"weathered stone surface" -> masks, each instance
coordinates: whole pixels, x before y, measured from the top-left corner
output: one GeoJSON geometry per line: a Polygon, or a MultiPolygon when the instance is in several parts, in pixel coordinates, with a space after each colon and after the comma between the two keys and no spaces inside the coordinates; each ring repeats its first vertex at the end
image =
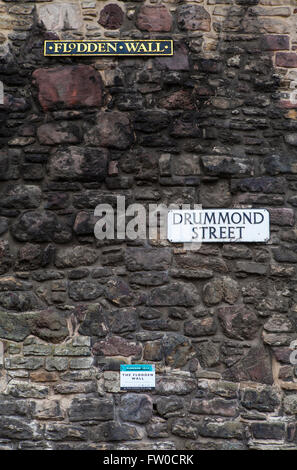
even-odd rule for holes
{"type": "Polygon", "coordinates": [[[297,66],[297,54],[293,52],[279,52],[277,53],[276,54],[276,65],[280,67],[284,67],[293,68],[297,66]]]}
{"type": "Polygon", "coordinates": [[[26,242],[46,242],[53,241],[59,243],[65,243],[71,240],[72,236],[71,229],[66,225],[60,222],[57,216],[51,212],[47,211],[28,211],[23,213],[12,226],[11,231],[12,235],[19,241],[26,242]]]}
{"type": "Polygon", "coordinates": [[[105,7],[101,10],[100,15],[98,22],[100,24],[109,30],[113,30],[117,29],[123,24],[124,18],[124,14],[122,9],[116,4],[110,3],[110,4],[103,6],[105,7]]]}
{"type": "Polygon", "coordinates": [[[293,414],[297,414],[297,398],[295,394],[293,395],[289,395],[284,398],[284,411],[289,414],[291,415],[293,414]]]}
{"type": "Polygon", "coordinates": [[[37,69],[33,74],[33,78],[37,84],[39,92],[38,99],[44,111],[60,108],[65,109],[69,108],[88,107],[100,107],[102,104],[102,92],[103,88],[101,76],[93,67],[86,65],[77,65],[73,66],[62,66],[45,69],[37,69]]]}
{"type": "Polygon", "coordinates": [[[215,176],[236,175],[248,175],[252,174],[252,169],[251,162],[246,159],[237,159],[232,157],[226,156],[221,156],[211,155],[209,156],[202,156],[202,162],[203,166],[206,172],[206,174],[215,176]]]}
{"type": "Polygon", "coordinates": [[[83,235],[81,236],[89,235],[93,235],[94,233],[94,228],[98,218],[96,217],[91,213],[83,211],[82,211],[77,214],[73,227],[74,232],[78,235],[83,235]]]}
{"type": "Polygon", "coordinates": [[[6,208],[21,209],[30,209],[37,208],[40,206],[42,198],[42,193],[40,188],[36,186],[30,185],[11,185],[5,189],[5,193],[1,197],[0,207],[6,208]]]}
{"type": "Polygon", "coordinates": [[[205,422],[199,426],[199,434],[204,437],[219,438],[224,438],[222,439],[230,438],[241,439],[243,438],[244,428],[241,422],[232,421],[230,422],[205,422]]]}
{"type": "Polygon", "coordinates": [[[193,138],[202,136],[202,131],[199,125],[199,123],[194,113],[186,113],[179,118],[174,120],[172,125],[172,129],[170,134],[174,137],[178,138],[189,137],[187,138],[193,137],[193,138]]]}
{"type": "Polygon", "coordinates": [[[56,192],[52,193],[47,194],[47,200],[45,205],[45,209],[62,209],[66,208],[69,202],[69,197],[67,193],[63,193],[56,192]]]}
{"type": "Polygon", "coordinates": [[[269,332],[276,333],[290,332],[294,332],[294,326],[291,320],[286,316],[282,314],[274,314],[265,322],[264,327],[264,329],[269,332]]]}
{"type": "Polygon", "coordinates": [[[37,130],[37,134],[40,144],[45,145],[70,144],[75,144],[81,142],[82,138],[82,135],[80,127],[77,123],[73,122],[60,122],[58,123],[47,123],[40,126],[37,130]]]}
{"type": "Polygon", "coordinates": [[[279,50],[288,50],[289,48],[289,36],[281,35],[268,35],[264,36],[264,42],[263,46],[265,50],[270,50],[274,51],[279,50]]]}
{"type": "Polygon", "coordinates": [[[29,401],[23,400],[17,400],[10,398],[6,396],[0,395],[0,404],[1,402],[0,415],[3,416],[15,415],[18,416],[25,416],[29,413],[31,404],[27,402],[29,401]]]}
{"type": "Polygon", "coordinates": [[[123,441],[138,440],[142,438],[141,434],[139,432],[135,427],[117,422],[110,421],[102,424],[96,427],[94,431],[94,439],[101,441],[123,441]]]}
{"type": "Polygon", "coordinates": [[[73,425],[67,425],[60,423],[51,423],[46,425],[45,434],[46,438],[52,441],[59,441],[68,440],[72,441],[73,440],[82,440],[84,441],[88,439],[89,434],[87,429],[81,426],[73,425]]]}
{"type": "Polygon", "coordinates": [[[210,31],[210,21],[211,19],[209,14],[202,6],[198,5],[183,5],[178,8],[177,13],[177,21],[178,25],[181,30],[195,31],[199,30],[200,31],[210,31]]]}
{"type": "Polygon", "coordinates": [[[176,155],[172,160],[172,170],[175,175],[185,176],[196,175],[200,175],[201,171],[200,172],[199,156],[191,155],[192,154],[187,155],[183,154],[184,155],[176,155]]]}
{"type": "Polygon", "coordinates": [[[0,273],[1,275],[7,272],[12,264],[12,257],[10,253],[10,247],[8,241],[4,240],[0,240],[0,273]]]}
{"type": "Polygon", "coordinates": [[[165,6],[161,5],[143,5],[138,12],[136,24],[139,29],[143,31],[158,32],[170,32],[172,25],[172,17],[165,6]]]}
{"type": "Polygon", "coordinates": [[[179,109],[194,109],[193,98],[190,92],[186,90],[178,90],[168,95],[160,101],[160,105],[166,109],[172,110],[179,109]]]}
{"type": "Polygon", "coordinates": [[[297,263],[297,254],[293,251],[288,248],[284,247],[277,247],[279,248],[275,248],[272,250],[273,254],[275,260],[282,263],[282,262],[287,263],[297,263]]]}
{"type": "Polygon", "coordinates": [[[231,192],[241,191],[246,192],[248,191],[253,192],[276,193],[280,193],[280,194],[285,192],[285,188],[286,182],[285,178],[281,177],[273,178],[275,177],[256,177],[252,178],[246,178],[238,180],[234,179],[231,182],[231,192]]]}
{"type": "Polygon", "coordinates": [[[47,246],[36,245],[29,243],[27,243],[21,247],[18,252],[18,258],[15,266],[16,269],[25,271],[28,270],[33,270],[47,266],[52,260],[54,255],[55,249],[53,245],[45,245],[47,246]]]}
{"type": "Polygon", "coordinates": [[[129,275],[129,281],[131,285],[135,284],[141,286],[157,286],[162,285],[168,283],[169,279],[168,274],[167,272],[154,271],[148,272],[142,271],[140,272],[135,272],[129,275]]]}
{"type": "Polygon", "coordinates": [[[238,384],[233,383],[231,382],[223,381],[219,380],[221,381],[215,381],[210,384],[210,391],[216,395],[218,395],[224,398],[238,398],[238,384]]]}
{"type": "Polygon", "coordinates": [[[16,398],[33,398],[40,399],[47,398],[50,389],[46,386],[32,383],[28,383],[23,381],[11,381],[7,388],[8,394],[16,398]]]}
{"type": "Polygon", "coordinates": [[[251,431],[254,438],[259,439],[271,439],[278,440],[283,439],[285,432],[285,424],[280,422],[272,422],[268,423],[252,423],[251,426],[251,431]]]}
{"type": "Polygon", "coordinates": [[[99,398],[75,398],[71,403],[69,410],[69,419],[71,422],[84,421],[103,421],[112,420],[114,416],[114,408],[113,401],[109,399],[99,398]]]}
{"type": "Polygon", "coordinates": [[[162,348],[165,360],[166,365],[170,366],[174,368],[179,368],[184,366],[191,358],[194,354],[194,349],[189,339],[181,335],[175,334],[168,334],[163,337],[162,342],[162,348]]]}
{"type": "Polygon", "coordinates": [[[5,361],[5,368],[14,370],[21,369],[35,370],[40,368],[43,366],[44,362],[44,358],[38,357],[28,357],[24,358],[20,357],[13,357],[11,358],[6,358],[5,361]]]}
{"type": "Polygon", "coordinates": [[[52,351],[52,346],[48,344],[45,344],[37,339],[32,337],[30,337],[24,342],[23,349],[24,356],[43,356],[50,355],[52,351]]]}
{"type": "Polygon", "coordinates": [[[67,342],[68,343],[59,344],[54,347],[54,356],[90,356],[91,354],[90,344],[76,344],[75,339],[74,337],[72,340],[67,342]]]}
{"type": "Polygon", "coordinates": [[[217,324],[215,318],[210,316],[206,316],[196,320],[190,321],[185,322],[184,327],[185,335],[193,337],[206,336],[212,335],[216,333],[217,328],[217,324]]]}
{"type": "Polygon", "coordinates": [[[173,395],[186,395],[192,392],[196,387],[196,381],[192,379],[188,378],[183,378],[173,377],[169,378],[165,377],[156,377],[156,390],[159,395],[166,395],[164,396],[173,395]]]}
{"type": "Polygon", "coordinates": [[[221,279],[217,278],[204,285],[203,292],[203,299],[206,305],[214,305],[219,303],[223,300],[231,304],[235,303],[239,295],[238,289],[238,285],[236,281],[230,278],[225,277],[221,279]]]}
{"type": "Polygon", "coordinates": [[[270,356],[267,350],[263,345],[251,347],[246,356],[242,359],[236,364],[228,369],[224,372],[223,377],[228,380],[235,381],[252,381],[271,385],[273,381],[271,362],[270,356]]]}
{"type": "Polygon", "coordinates": [[[127,269],[131,271],[154,270],[164,270],[168,268],[171,262],[172,256],[171,250],[166,248],[158,249],[129,248],[126,251],[126,265],[127,269]]]}
{"type": "Polygon", "coordinates": [[[63,419],[63,414],[60,406],[59,401],[48,401],[44,402],[36,402],[35,405],[33,413],[33,417],[37,419],[45,420],[50,419],[63,419]]]}
{"type": "Polygon", "coordinates": [[[55,357],[47,357],[45,363],[45,369],[48,371],[56,371],[60,372],[68,369],[68,359],[63,357],[59,358],[55,357]]]}
{"type": "Polygon", "coordinates": [[[38,15],[39,21],[43,23],[46,29],[50,31],[61,31],[74,30],[79,29],[82,25],[82,20],[79,6],[73,3],[62,3],[58,4],[51,4],[43,5],[38,8],[38,15]]]}
{"type": "Polygon", "coordinates": [[[193,285],[189,284],[178,283],[174,283],[169,286],[158,287],[152,290],[149,297],[148,304],[154,306],[184,306],[188,307],[193,306],[199,303],[199,296],[193,285]]]}
{"type": "Polygon", "coordinates": [[[216,207],[214,208],[224,207],[224,208],[228,207],[231,201],[231,194],[230,190],[229,183],[225,181],[211,181],[201,185],[200,194],[200,200],[203,207],[216,207]]]}
{"type": "Polygon", "coordinates": [[[152,400],[150,396],[143,394],[138,394],[128,393],[123,396],[121,400],[120,409],[120,416],[123,421],[129,421],[138,423],[142,424],[148,422],[152,416],[153,408],[152,400]]]}
{"type": "Polygon", "coordinates": [[[22,312],[41,307],[41,304],[35,294],[31,292],[4,292],[0,294],[0,304],[4,309],[22,312]]]}
{"type": "Polygon", "coordinates": [[[0,292],[11,291],[17,291],[28,290],[32,289],[32,285],[31,283],[22,281],[13,276],[8,275],[6,276],[0,277],[0,292]]]}
{"type": "Polygon", "coordinates": [[[98,113],[95,126],[89,130],[89,131],[86,135],[86,141],[88,145],[100,147],[107,147],[124,150],[130,147],[134,141],[134,135],[130,120],[126,114],[115,111],[111,112],[102,112],[98,113]]]}
{"type": "Polygon", "coordinates": [[[83,246],[74,246],[76,247],[57,251],[55,262],[56,267],[61,268],[71,268],[81,266],[85,266],[93,264],[98,260],[99,254],[97,250],[83,246]]]}
{"type": "Polygon", "coordinates": [[[26,422],[24,419],[12,417],[0,417],[0,437],[6,439],[26,440],[27,439],[41,438],[41,433],[39,428],[34,429],[30,424],[30,422],[26,422]]]}
{"type": "Polygon", "coordinates": [[[49,167],[50,177],[54,180],[64,180],[69,181],[73,180],[86,181],[102,181],[106,177],[107,171],[107,165],[108,155],[106,150],[102,148],[80,147],[75,147],[69,146],[66,152],[62,150],[54,153],[51,158],[49,167]]]}
{"type": "Polygon", "coordinates": [[[17,314],[0,311],[0,338],[16,341],[21,341],[25,339],[30,333],[30,329],[28,323],[28,318],[24,315],[20,316],[17,314]]]}
{"type": "Polygon", "coordinates": [[[258,263],[250,261],[238,261],[236,264],[236,272],[240,273],[251,274],[257,274],[262,275],[267,273],[268,267],[261,263],[258,263]]]}
{"type": "Polygon", "coordinates": [[[165,397],[167,398],[161,397],[163,398],[158,398],[156,404],[158,413],[162,416],[166,416],[168,414],[173,413],[176,411],[183,409],[184,403],[183,399],[178,397],[165,397]]]}
{"type": "Polygon", "coordinates": [[[146,111],[141,110],[135,114],[134,121],[134,128],[139,131],[147,133],[152,133],[157,132],[169,126],[170,122],[170,117],[168,113],[163,111],[152,110],[146,111]]]}
{"type": "Polygon", "coordinates": [[[186,71],[190,69],[188,50],[186,46],[183,42],[176,42],[174,46],[174,55],[171,57],[160,57],[155,59],[156,67],[161,70],[174,71],[186,71]]]}
{"type": "Polygon", "coordinates": [[[168,423],[166,421],[156,418],[154,418],[153,422],[152,422],[146,426],[146,430],[148,437],[155,439],[158,438],[164,438],[169,437],[168,427],[168,423]]]}
{"type": "Polygon", "coordinates": [[[134,293],[130,287],[125,281],[120,278],[115,277],[109,280],[106,285],[105,294],[108,299],[114,304],[120,307],[122,307],[136,304],[138,297],[134,293]]]}
{"type": "Polygon", "coordinates": [[[208,415],[217,415],[221,416],[232,417],[236,415],[237,400],[226,400],[219,398],[215,398],[211,400],[204,400],[194,399],[191,404],[190,412],[195,414],[208,415]]]}
{"type": "Polygon", "coordinates": [[[192,439],[196,439],[198,435],[198,424],[193,421],[189,419],[185,418],[178,418],[173,420],[171,430],[172,434],[176,435],[180,437],[192,439]]]}
{"type": "Polygon", "coordinates": [[[241,402],[244,407],[248,409],[255,409],[262,412],[270,412],[274,411],[276,407],[278,407],[280,403],[280,399],[276,389],[270,387],[266,387],[260,390],[254,389],[246,389],[242,390],[241,397],[241,402]]]}
{"type": "Polygon", "coordinates": [[[290,226],[294,225],[294,221],[295,217],[294,214],[294,210],[293,210],[289,208],[271,208],[269,209],[270,217],[270,222],[273,224],[283,226],[289,225],[290,226]]]}
{"type": "Polygon", "coordinates": [[[40,338],[53,343],[58,343],[64,340],[69,334],[66,321],[63,316],[53,309],[46,309],[48,310],[43,310],[37,313],[32,319],[30,326],[32,334],[36,335],[40,338]]]}
{"type": "Polygon", "coordinates": [[[208,341],[206,342],[201,342],[197,343],[194,345],[195,349],[197,352],[197,356],[202,366],[202,367],[206,368],[211,367],[218,364],[220,360],[220,356],[219,345],[214,343],[215,342],[208,341]]]}
{"type": "Polygon", "coordinates": [[[107,333],[108,329],[106,316],[103,314],[101,306],[98,304],[89,304],[87,305],[79,305],[74,312],[75,318],[76,316],[76,321],[80,322],[79,332],[80,334],[90,336],[105,337],[107,333]]]}
{"type": "Polygon", "coordinates": [[[124,357],[133,356],[137,356],[143,351],[140,345],[136,343],[127,341],[126,339],[116,336],[111,336],[105,340],[97,342],[93,347],[93,351],[95,355],[116,356],[126,356],[124,357]]]}
{"type": "Polygon", "coordinates": [[[103,294],[103,288],[98,282],[81,280],[82,281],[73,281],[69,282],[69,297],[74,300],[79,301],[92,300],[96,299],[103,294]]]}
{"type": "Polygon", "coordinates": [[[108,322],[112,333],[118,334],[125,333],[131,331],[135,331],[137,327],[137,314],[135,308],[122,308],[124,309],[112,310],[108,315],[108,322]]]}
{"type": "Polygon", "coordinates": [[[244,305],[225,307],[218,309],[218,317],[224,332],[229,338],[245,340],[243,339],[254,339],[259,329],[260,324],[255,313],[244,305]]]}
{"type": "Polygon", "coordinates": [[[4,234],[8,229],[9,225],[8,223],[8,219],[4,217],[0,217],[0,235],[4,234]]]}
{"type": "Polygon", "coordinates": [[[143,353],[144,355],[144,359],[147,361],[161,361],[163,357],[163,353],[162,344],[160,341],[147,341],[145,344],[143,353]]]}

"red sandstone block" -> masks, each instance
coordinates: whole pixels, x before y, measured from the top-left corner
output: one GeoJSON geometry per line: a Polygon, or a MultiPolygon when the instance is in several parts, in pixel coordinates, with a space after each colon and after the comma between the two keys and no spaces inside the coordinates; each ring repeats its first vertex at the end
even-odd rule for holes
{"type": "Polygon", "coordinates": [[[289,36],[285,35],[266,35],[265,37],[264,35],[263,48],[265,50],[270,50],[274,51],[281,50],[289,50],[290,46],[289,36]]]}
{"type": "Polygon", "coordinates": [[[141,7],[141,8],[138,14],[136,24],[139,29],[144,31],[163,32],[170,32],[172,25],[172,17],[165,6],[160,5],[156,6],[151,6],[145,5],[141,7]]]}
{"type": "Polygon", "coordinates": [[[103,85],[100,74],[93,67],[86,65],[78,65],[74,66],[61,66],[47,69],[43,68],[35,70],[33,74],[33,78],[38,86],[39,92],[38,99],[44,111],[60,108],[95,107],[100,107],[102,103],[103,85]]]}
{"type": "Polygon", "coordinates": [[[292,52],[281,52],[276,54],[276,66],[282,67],[293,68],[297,67],[297,54],[292,52]]]}

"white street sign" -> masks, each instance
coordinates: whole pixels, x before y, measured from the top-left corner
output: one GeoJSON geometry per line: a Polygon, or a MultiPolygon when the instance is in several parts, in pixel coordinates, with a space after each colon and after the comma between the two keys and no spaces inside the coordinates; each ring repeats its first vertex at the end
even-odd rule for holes
{"type": "Polygon", "coordinates": [[[270,237],[270,224],[269,213],[267,209],[207,209],[205,210],[172,210],[168,212],[168,241],[175,243],[212,242],[267,242],[270,237]]]}

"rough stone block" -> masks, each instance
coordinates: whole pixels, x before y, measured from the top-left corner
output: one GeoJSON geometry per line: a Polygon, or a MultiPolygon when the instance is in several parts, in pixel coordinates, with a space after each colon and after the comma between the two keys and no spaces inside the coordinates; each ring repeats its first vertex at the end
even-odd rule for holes
{"type": "Polygon", "coordinates": [[[138,423],[142,424],[147,422],[151,419],[153,410],[153,406],[151,397],[149,395],[128,393],[123,396],[121,400],[120,411],[120,416],[123,421],[129,421],[138,423]]]}
{"type": "Polygon", "coordinates": [[[72,66],[62,66],[45,69],[38,69],[34,71],[33,78],[36,82],[39,92],[38,99],[44,111],[52,110],[58,108],[62,109],[84,107],[100,107],[102,103],[103,86],[101,77],[99,72],[95,71],[93,67],[86,65],[76,65],[72,66]]]}
{"type": "Polygon", "coordinates": [[[74,3],[60,3],[58,4],[51,4],[43,5],[39,6],[38,10],[38,18],[43,24],[48,31],[65,31],[78,30],[82,27],[83,23],[80,9],[78,5],[74,3]]]}
{"type": "Polygon", "coordinates": [[[69,419],[71,422],[84,421],[101,421],[112,420],[114,416],[114,409],[113,400],[102,398],[75,398],[71,403],[69,410],[69,419]]]}
{"type": "Polygon", "coordinates": [[[161,5],[145,5],[140,8],[137,16],[136,25],[139,29],[143,31],[156,32],[170,32],[172,25],[172,17],[165,6],[161,5]]]}
{"type": "Polygon", "coordinates": [[[276,53],[276,66],[290,68],[296,68],[297,66],[297,54],[293,52],[280,52],[276,53]]]}
{"type": "Polygon", "coordinates": [[[63,150],[56,152],[52,155],[50,162],[49,169],[51,179],[56,180],[63,180],[70,181],[74,180],[83,181],[100,181],[104,180],[107,174],[107,165],[108,155],[106,149],[101,148],[81,147],[74,147],[70,146],[65,151],[63,150]]]}
{"type": "Polygon", "coordinates": [[[178,8],[177,13],[177,21],[178,25],[181,30],[194,31],[210,31],[211,18],[209,14],[202,6],[194,5],[183,5],[178,8]]]}

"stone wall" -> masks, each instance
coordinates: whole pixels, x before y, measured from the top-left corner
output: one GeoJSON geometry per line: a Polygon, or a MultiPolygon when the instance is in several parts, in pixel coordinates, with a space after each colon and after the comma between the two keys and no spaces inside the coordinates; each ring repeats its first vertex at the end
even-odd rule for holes
{"type": "Polygon", "coordinates": [[[0,79],[4,88],[4,101],[0,106],[0,181],[0,449],[296,449],[297,380],[295,367],[289,361],[291,342],[296,339],[297,311],[296,277],[297,231],[295,224],[297,177],[297,55],[296,4],[294,0],[99,1],[54,1],[0,0],[0,79]],[[117,195],[125,195],[127,203],[200,203],[205,207],[267,207],[271,215],[271,240],[266,244],[204,244],[198,252],[185,251],[183,247],[162,241],[98,241],[94,235],[94,209],[98,203],[115,204],[117,195]],[[168,58],[43,58],[43,40],[60,39],[141,38],[174,38],[175,55],[168,58]],[[133,363],[154,363],[158,374],[155,392],[129,393],[119,391],[119,365],[133,363]]]}

